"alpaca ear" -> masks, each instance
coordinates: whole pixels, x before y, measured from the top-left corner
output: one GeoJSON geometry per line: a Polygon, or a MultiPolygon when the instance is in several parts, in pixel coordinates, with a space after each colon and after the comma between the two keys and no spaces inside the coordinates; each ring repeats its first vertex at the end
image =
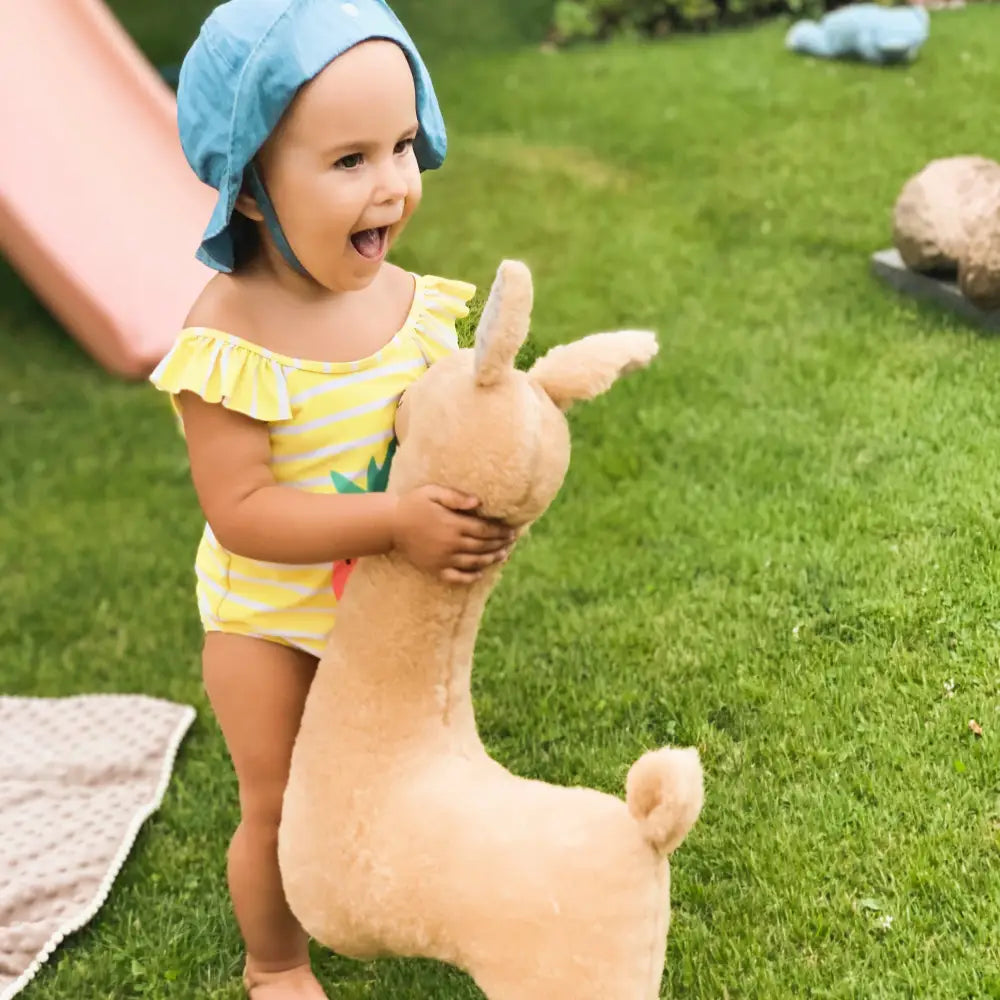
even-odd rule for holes
{"type": "Polygon", "coordinates": [[[593,334],[571,343],[555,347],[537,361],[528,373],[531,380],[542,388],[561,410],[566,410],[576,401],[589,400],[606,391],[623,374],[648,365],[657,354],[658,346],[656,338],[651,331],[625,331],[593,334]]]}
{"type": "Polygon", "coordinates": [[[520,261],[506,260],[500,264],[476,331],[475,342],[475,370],[477,383],[481,386],[494,385],[506,370],[513,368],[517,352],[527,337],[533,301],[533,288],[531,275],[527,266],[520,261]]]}

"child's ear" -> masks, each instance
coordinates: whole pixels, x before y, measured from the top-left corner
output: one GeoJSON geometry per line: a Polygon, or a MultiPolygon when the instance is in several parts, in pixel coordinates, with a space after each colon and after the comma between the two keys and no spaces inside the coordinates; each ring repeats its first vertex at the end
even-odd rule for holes
{"type": "Polygon", "coordinates": [[[244,172],[239,193],[234,204],[234,209],[251,221],[258,222],[264,222],[264,215],[260,208],[260,201],[267,202],[267,196],[260,176],[258,163],[254,159],[247,166],[244,172]],[[263,197],[258,197],[263,193],[263,197]]]}
{"type": "Polygon", "coordinates": [[[536,362],[529,372],[530,379],[544,390],[560,409],[566,410],[576,401],[589,400],[606,391],[623,374],[649,364],[659,349],[655,335],[648,331],[619,331],[591,335],[574,342],[554,348],[536,362]]]}
{"type": "Polygon", "coordinates": [[[248,219],[255,222],[264,222],[264,217],[259,208],[257,202],[246,190],[242,190],[238,195],[235,202],[235,210],[248,219]]]}

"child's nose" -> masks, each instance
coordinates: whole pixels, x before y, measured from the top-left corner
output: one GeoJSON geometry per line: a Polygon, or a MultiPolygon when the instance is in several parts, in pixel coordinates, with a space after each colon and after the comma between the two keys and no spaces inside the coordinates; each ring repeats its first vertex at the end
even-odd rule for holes
{"type": "Polygon", "coordinates": [[[390,204],[404,200],[409,190],[409,185],[406,171],[396,162],[393,160],[382,164],[377,180],[376,200],[381,204],[390,204]]]}

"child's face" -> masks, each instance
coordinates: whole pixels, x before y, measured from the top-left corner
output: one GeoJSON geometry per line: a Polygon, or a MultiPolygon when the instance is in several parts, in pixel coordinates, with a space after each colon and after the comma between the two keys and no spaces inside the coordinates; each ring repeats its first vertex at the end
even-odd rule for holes
{"type": "MultiPolygon", "coordinates": [[[[412,144],[418,128],[414,82],[404,51],[391,42],[378,40],[361,44],[338,57],[301,90],[259,156],[263,177],[284,233],[300,262],[316,281],[333,292],[362,289],[374,279],[388,250],[419,204],[422,191],[420,174],[412,144]]],[[[247,214],[253,216],[256,208],[251,201],[247,214]]]]}

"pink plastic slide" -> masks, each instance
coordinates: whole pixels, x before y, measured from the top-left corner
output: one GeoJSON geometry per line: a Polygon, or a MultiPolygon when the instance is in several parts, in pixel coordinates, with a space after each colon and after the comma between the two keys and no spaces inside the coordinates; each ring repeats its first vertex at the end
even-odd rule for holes
{"type": "Polygon", "coordinates": [[[215,194],[197,180],[185,161],[178,139],[173,95],[100,0],[11,0],[3,3],[0,34],[0,250],[63,325],[107,368],[126,377],[143,378],[168,350],[190,306],[212,272],[193,258],[215,194]]]}

